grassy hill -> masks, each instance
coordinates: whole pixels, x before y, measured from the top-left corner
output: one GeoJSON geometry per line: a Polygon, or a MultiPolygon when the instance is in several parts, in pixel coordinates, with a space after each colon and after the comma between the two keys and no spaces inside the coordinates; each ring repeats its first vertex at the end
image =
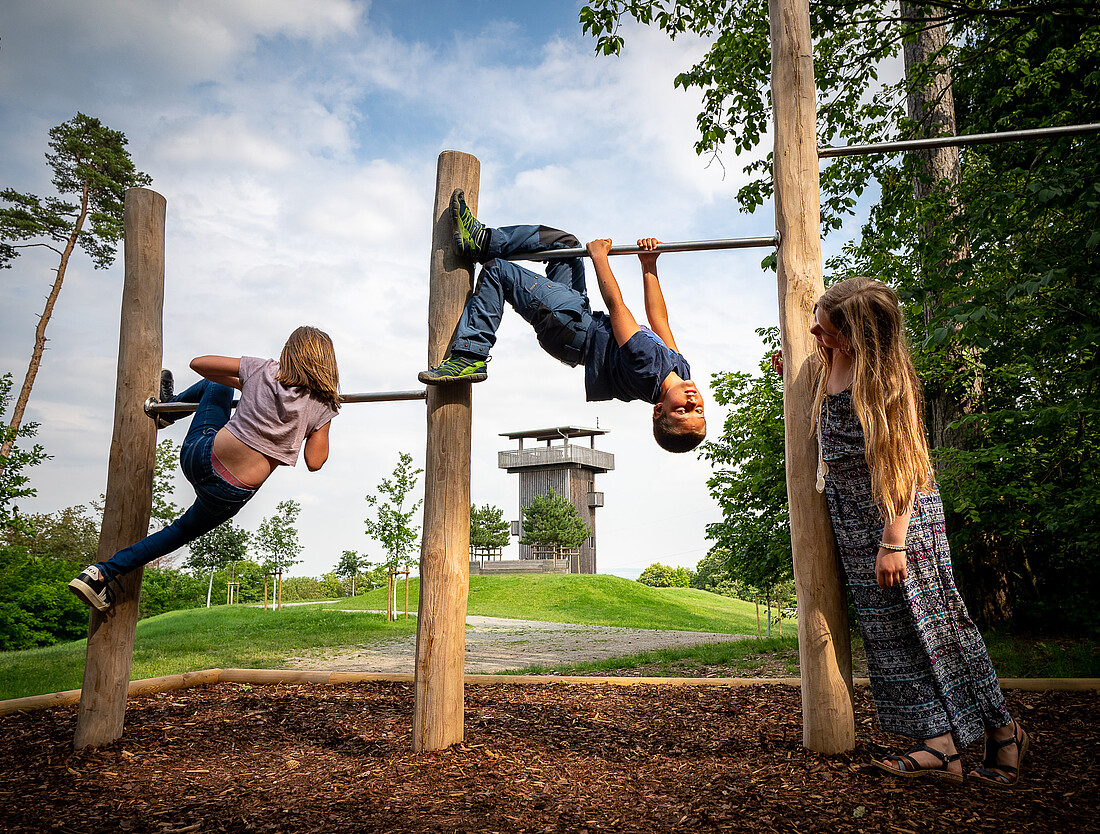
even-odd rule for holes
{"type": "MultiPolygon", "coordinates": [[[[367,612],[386,609],[385,590],[377,590],[368,595],[318,605],[286,606],[279,612],[238,605],[170,612],[138,622],[131,676],[132,680],[211,668],[280,668],[288,658],[316,648],[363,645],[414,633],[416,619],[386,623],[381,615],[367,612]]],[[[756,633],[755,608],[751,604],[689,589],[657,589],[612,576],[471,577],[468,614],[610,626],[743,633],[756,633]]],[[[81,640],[40,649],[0,653],[0,700],[80,688],[87,641],[81,640]]],[[[410,606],[415,606],[419,586],[414,579],[410,591],[410,606]]],[[[404,606],[404,584],[399,585],[399,605],[404,606]]]]}
{"type": "MultiPolygon", "coordinates": [[[[693,589],[677,588],[653,588],[621,577],[598,575],[536,575],[532,576],[472,576],[469,583],[468,614],[472,615],[593,625],[742,634],[756,634],[756,612],[754,604],[693,589]]],[[[332,608],[382,610],[386,608],[386,589],[377,589],[363,596],[325,604],[332,608]]],[[[410,586],[410,611],[414,611],[419,590],[418,579],[412,579],[410,586]]],[[[404,611],[404,582],[398,581],[398,609],[404,611]]]]}

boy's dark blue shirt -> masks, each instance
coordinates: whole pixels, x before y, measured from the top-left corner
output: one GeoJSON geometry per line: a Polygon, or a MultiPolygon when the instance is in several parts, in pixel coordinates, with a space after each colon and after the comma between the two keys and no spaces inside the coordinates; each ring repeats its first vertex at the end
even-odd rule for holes
{"type": "Polygon", "coordinates": [[[613,335],[609,316],[600,311],[593,311],[585,345],[585,376],[586,398],[589,402],[616,399],[624,401],[642,400],[652,403],[658,402],[662,383],[669,373],[676,372],[684,381],[691,378],[690,366],[683,356],[665,345],[653,331],[643,327],[621,347],[617,345],[613,335]]]}

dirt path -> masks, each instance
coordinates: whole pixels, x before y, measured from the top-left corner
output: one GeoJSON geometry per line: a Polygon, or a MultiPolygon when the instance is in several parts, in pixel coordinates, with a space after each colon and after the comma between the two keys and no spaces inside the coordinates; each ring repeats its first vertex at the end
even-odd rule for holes
{"type": "MultiPolygon", "coordinates": [[[[537,665],[554,666],[598,660],[657,649],[746,639],[750,636],[718,633],[619,628],[471,616],[467,618],[466,643],[466,673],[494,673],[537,665]]],[[[288,668],[389,673],[413,673],[415,657],[415,634],[400,638],[368,645],[323,649],[287,660],[288,668]]]]}

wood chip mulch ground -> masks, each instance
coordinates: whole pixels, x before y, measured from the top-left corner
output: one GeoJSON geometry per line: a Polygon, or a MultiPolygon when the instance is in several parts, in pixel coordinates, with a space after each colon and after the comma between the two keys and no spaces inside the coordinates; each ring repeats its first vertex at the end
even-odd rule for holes
{"type": "MultiPolygon", "coordinates": [[[[76,708],[57,708],[0,717],[0,832],[479,832],[897,832],[1100,832],[1100,699],[1097,692],[1008,692],[1009,706],[1033,736],[1021,789],[1012,792],[893,778],[868,766],[867,761],[903,743],[878,732],[867,689],[857,689],[857,749],[829,757],[808,752],[801,745],[800,691],[789,686],[763,685],[742,688],[592,685],[467,685],[464,743],[445,751],[419,754],[410,751],[413,692],[409,684],[368,683],[331,686],[223,684],[132,698],[122,740],[106,747],[72,751],[76,708]]],[[[966,751],[966,763],[976,764],[982,752],[977,744],[966,751]]]]}

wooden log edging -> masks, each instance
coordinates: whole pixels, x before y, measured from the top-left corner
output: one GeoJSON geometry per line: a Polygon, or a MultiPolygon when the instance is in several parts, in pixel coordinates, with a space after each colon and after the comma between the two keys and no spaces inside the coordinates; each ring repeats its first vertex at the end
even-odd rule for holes
{"type": "MultiPolygon", "coordinates": [[[[330,672],[311,670],[243,669],[220,669],[216,668],[129,682],[128,697],[152,694],[210,684],[225,683],[272,685],[307,683],[329,685],[369,682],[414,683],[414,675],[409,673],[330,672]]],[[[532,684],[601,685],[635,686],[639,685],[735,687],[774,685],[801,687],[800,677],[754,678],[698,678],[567,676],[488,674],[466,674],[463,679],[466,685],[532,684]]],[[[1027,691],[1100,691],[1100,678],[1006,678],[1000,680],[1001,689],[1027,691]]],[[[0,716],[17,712],[76,705],[80,702],[81,689],[0,701],[0,716]]],[[[869,678],[853,678],[854,686],[869,686],[869,678]]]]}

